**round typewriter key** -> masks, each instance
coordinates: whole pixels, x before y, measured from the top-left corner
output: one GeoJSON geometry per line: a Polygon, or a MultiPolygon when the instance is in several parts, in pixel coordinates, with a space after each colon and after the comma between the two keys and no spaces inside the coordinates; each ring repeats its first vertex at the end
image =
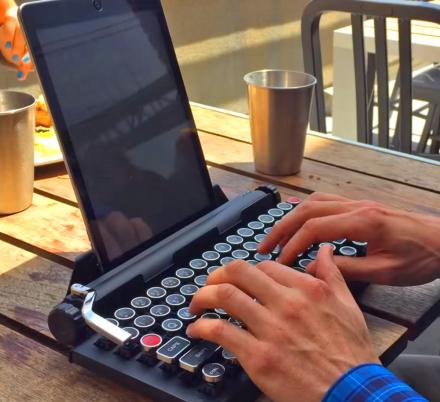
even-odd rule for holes
{"type": "Polygon", "coordinates": [[[234,261],[235,261],[235,259],[231,257],[225,257],[220,260],[220,264],[223,266],[228,264],[234,261]]]}
{"type": "Polygon", "coordinates": [[[268,254],[264,254],[256,253],[254,256],[255,260],[259,261],[260,262],[273,259],[272,258],[272,256],[269,252],[268,254]]]}
{"type": "Polygon", "coordinates": [[[264,228],[264,224],[262,222],[256,221],[252,221],[248,223],[248,227],[253,230],[263,230],[264,228]]]}
{"type": "Polygon", "coordinates": [[[207,363],[202,369],[202,375],[204,380],[209,383],[218,383],[222,381],[224,377],[226,371],[224,366],[222,364],[218,363],[207,363]]]}
{"type": "Polygon", "coordinates": [[[236,246],[241,244],[243,243],[243,239],[241,236],[235,235],[231,235],[227,237],[226,240],[229,244],[236,246]]]}
{"type": "Polygon", "coordinates": [[[161,282],[161,285],[166,289],[172,289],[177,288],[179,287],[181,283],[180,279],[179,279],[175,277],[166,277],[168,278],[164,278],[161,282]]]}
{"type": "Polygon", "coordinates": [[[318,254],[318,250],[313,250],[308,253],[308,258],[314,260],[316,259],[318,254]]]}
{"type": "Polygon", "coordinates": [[[188,307],[185,307],[178,310],[177,315],[181,320],[186,321],[191,321],[197,318],[197,316],[193,314],[191,314],[188,307]]]}
{"type": "Polygon", "coordinates": [[[252,229],[248,228],[239,228],[237,232],[238,235],[244,238],[252,237],[254,235],[254,231],[252,229]]]}
{"type": "Polygon", "coordinates": [[[235,318],[231,317],[228,320],[230,323],[234,325],[239,327],[243,327],[243,322],[235,318]]]}
{"type": "Polygon", "coordinates": [[[289,197],[287,201],[288,202],[294,205],[297,205],[301,203],[302,201],[302,199],[297,197],[289,197]]]}
{"type": "Polygon", "coordinates": [[[219,260],[220,258],[220,254],[216,251],[207,251],[202,254],[202,258],[209,262],[213,262],[219,260]]]}
{"type": "Polygon", "coordinates": [[[211,266],[213,267],[209,267],[207,271],[208,274],[210,274],[216,270],[220,268],[220,266],[211,266]]]}
{"type": "Polygon", "coordinates": [[[190,284],[189,284],[182,286],[180,289],[180,293],[185,296],[193,296],[198,290],[199,289],[198,286],[190,284]]]}
{"type": "Polygon", "coordinates": [[[356,241],[352,241],[353,244],[360,247],[364,247],[368,245],[368,243],[366,242],[356,241]]]}
{"type": "Polygon", "coordinates": [[[186,299],[183,295],[179,294],[170,294],[172,295],[168,295],[166,299],[166,302],[171,308],[180,307],[185,304],[186,300],[186,299]]]}
{"type": "Polygon", "coordinates": [[[258,216],[258,218],[257,219],[264,224],[272,224],[275,220],[273,216],[266,214],[265,214],[258,216]]]}
{"type": "Polygon", "coordinates": [[[143,315],[136,317],[136,319],[134,320],[134,324],[137,328],[144,329],[150,328],[154,326],[156,321],[155,318],[149,315],[143,315]]]}
{"type": "Polygon", "coordinates": [[[131,308],[123,307],[125,308],[121,308],[115,311],[114,316],[117,320],[122,321],[128,321],[132,319],[135,315],[136,314],[134,310],[131,308]]]}
{"type": "Polygon", "coordinates": [[[151,304],[151,300],[149,298],[145,297],[136,297],[130,303],[133,308],[141,310],[144,309],[148,308],[151,304]]]}
{"type": "Polygon", "coordinates": [[[154,317],[159,318],[167,316],[171,311],[170,307],[166,305],[156,305],[150,308],[150,314],[154,317]]]}
{"type": "Polygon", "coordinates": [[[205,260],[201,259],[192,259],[189,264],[190,268],[194,269],[195,270],[200,270],[205,269],[208,265],[208,264],[205,260]]]}
{"type": "Polygon", "coordinates": [[[265,239],[267,235],[265,234],[257,234],[254,238],[256,242],[261,243],[265,239]]]}
{"type": "Polygon", "coordinates": [[[239,250],[234,250],[232,253],[232,257],[236,259],[239,259],[244,260],[250,256],[249,252],[245,250],[237,249],[239,250]]]}
{"type": "Polygon", "coordinates": [[[243,247],[246,251],[253,252],[257,251],[258,245],[258,243],[256,242],[250,241],[252,242],[245,242],[243,245],[243,247]]]}
{"type": "Polygon", "coordinates": [[[154,300],[158,300],[163,299],[166,295],[166,291],[164,288],[160,287],[151,287],[153,288],[149,288],[146,293],[148,297],[149,297],[154,300]]]}
{"type": "Polygon", "coordinates": [[[157,349],[162,343],[163,341],[161,336],[157,334],[153,333],[150,333],[145,335],[141,338],[140,342],[145,352],[150,352],[157,349]]]}
{"type": "Polygon", "coordinates": [[[232,249],[231,245],[227,243],[217,243],[214,247],[215,251],[216,251],[219,253],[226,254],[224,253],[229,253],[232,249]]]}
{"type": "Polygon", "coordinates": [[[285,211],[289,211],[293,209],[293,205],[291,203],[285,202],[281,202],[277,204],[277,208],[282,210],[285,211]]]}
{"type": "Polygon", "coordinates": [[[222,352],[222,358],[226,361],[224,362],[230,365],[234,365],[238,364],[238,360],[236,356],[231,352],[225,349],[223,349],[222,352]]]}
{"type": "Polygon", "coordinates": [[[214,311],[221,316],[227,316],[228,314],[224,309],[220,308],[216,308],[214,311]]]}
{"type": "Polygon", "coordinates": [[[192,278],[195,274],[193,270],[188,268],[181,268],[176,271],[176,277],[177,277],[181,280],[188,280],[192,278]]]}
{"type": "Polygon", "coordinates": [[[208,275],[199,275],[194,279],[194,283],[198,286],[201,287],[205,286],[207,281],[208,275]]]}
{"type": "Polygon", "coordinates": [[[339,240],[335,240],[331,243],[337,244],[335,245],[340,245],[344,244],[347,240],[348,239],[337,239],[339,240]]]}
{"type": "Polygon", "coordinates": [[[272,227],[266,227],[268,228],[264,229],[264,232],[267,236],[267,234],[271,233],[272,229],[272,227]]]}
{"type": "Polygon", "coordinates": [[[183,322],[175,318],[169,318],[171,319],[166,319],[161,325],[163,330],[170,333],[171,332],[176,332],[181,330],[183,326],[183,322]]]}
{"type": "Polygon", "coordinates": [[[332,247],[334,252],[336,250],[336,246],[332,243],[328,242],[323,242],[319,244],[319,246],[320,248],[326,245],[328,245],[332,247]]]}
{"type": "Polygon", "coordinates": [[[342,246],[339,251],[341,255],[351,257],[353,257],[357,255],[357,251],[356,248],[349,246],[342,246]]]}
{"type": "Polygon", "coordinates": [[[248,263],[252,265],[257,265],[259,262],[255,260],[247,260],[248,263]]]}
{"type": "Polygon", "coordinates": [[[275,218],[279,218],[283,216],[284,215],[284,211],[280,209],[276,208],[273,208],[268,211],[268,214],[274,217],[275,218]]]}
{"type": "Polygon", "coordinates": [[[201,317],[201,318],[212,319],[220,319],[220,315],[216,313],[208,312],[209,313],[204,313],[201,317]]]}
{"type": "Polygon", "coordinates": [[[107,318],[106,320],[110,322],[114,325],[119,326],[119,323],[116,319],[112,318],[107,318]]]}
{"type": "Polygon", "coordinates": [[[140,333],[139,330],[133,327],[125,327],[121,329],[123,329],[131,334],[131,336],[130,340],[135,340],[139,337],[140,333]]]}
{"type": "Polygon", "coordinates": [[[310,259],[301,259],[298,263],[299,266],[304,269],[313,261],[310,259]]]}

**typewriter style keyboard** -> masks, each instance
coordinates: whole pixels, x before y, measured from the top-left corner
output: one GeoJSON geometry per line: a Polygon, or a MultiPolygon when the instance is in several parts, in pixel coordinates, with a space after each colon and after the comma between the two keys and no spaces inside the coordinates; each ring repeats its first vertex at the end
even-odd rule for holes
{"type": "MultiPolygon", "coordinates": [[[[240,226],[195,258],[188,261],[185,267],[175,267],[146,285],[144,294],[135,294],[130,302],[114,311],[114,316],[106,319],[130,333],[132,337],[125,345],[118,347],[107,339],[101,338],[94,344],[100,348],[117,354],[123,359],[132,359],[148,366],[158,366],[169,374],[179,375],[188,384],[198,384],[201,391],[207,394],[215,395],[221,391],[223,379],[240,369],[238,360],[231,352],[207,341],[190,339],[185,333],[187,325],[199,318],[190,313],[188,306],[192,297],[198,289],[204,286],[210,273],[236,259],[244,260],[254,265],[265,260],[274,260],[280,252],[279,246],[271,254],[261,254],[257,252],[258,245],[265,237],[279,220],[299,203],[300,199],[292,198],[287,202],[279,202],[277,206],[260,215],[254,220],[240,226]]],[[[365,256],[367,244],[341,239],[335,241],[312,245],[308,251],[298,256],[292,267],[298,271],[305,272],[307,265],[316,258],[319,248],[324,244],[332,244],[335,254],[349,256],[365,256]]],[[[228,320],[233,324],[243,327],[243,323],[231,317],[223,310],[219,308],[202,314],[203,318],[228,320]]]]}

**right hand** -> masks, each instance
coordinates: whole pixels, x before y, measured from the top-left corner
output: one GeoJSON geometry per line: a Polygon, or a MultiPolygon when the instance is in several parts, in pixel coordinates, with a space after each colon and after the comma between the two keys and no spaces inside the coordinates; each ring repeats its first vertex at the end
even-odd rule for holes
{"type": "MultiPolygon", "coordinates": [[[[304,251],[313,243],[346,238],[353,240],[368,242],[368,253],[366,257],[355,258],[336,256],[334,260],[346,279],[391,285],[416,285],[430,282],[440,277],[440,218],[402,211],[381,205],[372,201],[355,201],[336,195],[316,193],[310,196],[277,224],[258,249],[262,253],[269,252],[279,243],[283,248],[278,261],[282,264],[290,264],[298,254],[304,251]]],[[[307,269],[312,275],[316,269],[315,263],[310,263],[307,269]]]]}

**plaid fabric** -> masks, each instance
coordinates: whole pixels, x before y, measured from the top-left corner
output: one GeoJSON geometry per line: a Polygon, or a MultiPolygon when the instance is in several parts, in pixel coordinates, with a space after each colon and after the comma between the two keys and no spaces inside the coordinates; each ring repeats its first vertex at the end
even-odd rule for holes
{"type": "Polygon", "coordinates": [[[323,402],[377,402],[381,401],[392,402],[427,402],[427,400],[415,392],[411,387],[404,383],[388,370],[379,364],[365,364],[353,368],[343,375],[329,390],[323,400],[323,402]]]}

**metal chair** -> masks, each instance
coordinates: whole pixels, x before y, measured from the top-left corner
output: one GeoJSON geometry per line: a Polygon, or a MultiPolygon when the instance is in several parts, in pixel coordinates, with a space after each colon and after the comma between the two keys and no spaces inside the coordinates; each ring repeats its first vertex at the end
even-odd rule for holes
{"type": "Polygon", "coordinates": [[[324,91],[319,26],[322,13],[334,11],[350,13],[353,33],[353,50],[356,86],[357,134],[358,142],[372,144],[371,116],[372,110],[372,92],[374,85],[374,74],[371,67],[377,76],[377,89],[379,117],[378,138],[379,146],[389,148],[390,108],[388,61],[388,52],[386,32],[386,18],[394,18],[398,19],[399,35],[399,85],[400,91],[399,114],[399,127],[396,144],[398,150],[408,153],[412,153],[412,110],[413,88],[411,36],[411,20],[418,20],[439,23],[440,19],[440,6],[430,3],[417,1],[399,0],[312,0],[305,9],[302,19],[302,40],[304,57],[305,71],[316,76],[318,83],[312,107],[311,122],[311,128],[326,133],[324,91]],[[373,59],[369,57],[367,62],[364,43],[364,17],[374,18],[375,40],[376,53],[373,59]]]}

